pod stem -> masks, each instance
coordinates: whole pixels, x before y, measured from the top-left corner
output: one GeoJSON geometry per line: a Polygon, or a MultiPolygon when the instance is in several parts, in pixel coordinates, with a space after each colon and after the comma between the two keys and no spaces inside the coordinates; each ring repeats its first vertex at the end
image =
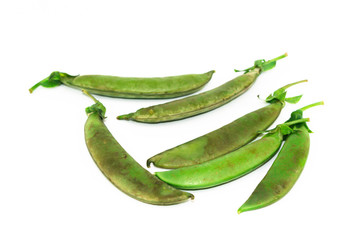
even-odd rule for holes
{"type": "Polygon", "coordinates": [[[310,120],[310,118],[301,118],[303,119],[298,119],[293,121],[285,122],[283,125],[289,126],[301,123],[309,122],[310,120]]]}
{"type": "Polygon", "coordinates": [[[300,111],[304,111],[310,108],[321,105],[324,105],[324,101],[320,101],[312,104],[310,104],[299,109],[300,111]]]}
{"type": "Polygon", "coordinates": [[[83,89],[82,88],[82,92],[89,97],[96,103],[99,102],[96,98],[91,95],[87,90],[83,89]]]}
{"type": "Polygon", "coordinates": [[[243,71],[245,74],[255,69],[255,68],[259,68],[261,72],[263,72],[271,69],[275,67],[276,66],[276,62],[281,59],[286,57],[289,55],[286,53],[282,55],[267,61],[266,61],[263,59],[257,60],[254,62],[254,66],[251,67],[243,70],[241,70],[234,69],[235,72],[241,72],[243,71]]]}
{"type": "Polygon", "coordinates": [[[282,91],[282,92],[288,88],[292,86],[296,85],[300,83],[308,82],[308,80],[306,79],[304,80],[302,80],[292,83],[286,85],[277,90],[276,92],[278,91],[282,91]]]}
{"type": "Polygon", "coordinates": [[[49,77],[46,78],[37,83],[29,89],[30,94],[31,93],[37,88],[41,85],[45,83],[47,80],[48,82],[49,77]]]}
{"type": "Polygon", "coordinates": [[[275,62],[288,56],[288,55],[289,54],[285,53],[282,55],[267,61],[265,62],[268,63],[275,62]]]}

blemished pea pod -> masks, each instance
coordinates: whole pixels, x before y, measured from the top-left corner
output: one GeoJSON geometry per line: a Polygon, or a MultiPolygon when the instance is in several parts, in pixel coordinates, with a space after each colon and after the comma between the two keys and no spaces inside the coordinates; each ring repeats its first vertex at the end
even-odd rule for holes
{"type": "Polygon", "coordinates": [[[172,98],[187,95],[195,92],[201,89],[205,84],[209,82],[212,76],[215,71],[211,71],[201,74],[191,74],[175,76],[146,78],[134,77],[123,77],[100,75],[88,75],[74,76],[61,72],[55,71],[48,77],[36,84],[31,88],[29,90],[31,94],[38,86],[49,87],[55,87],[63,84],[67,86],[79,89],[84,89],[91,93],[111,97],[148,99],[161,98],[172,98]]]}
{"type": "Polygon", "coordinates": [[[259,135],[259,131],[264,131],[276,120],[284,106],[285,102],[296,103],[300,100],[301,96],[302,95],[286,99],[286,89],[298,83],[306,82],[308,80],[303,80],[289,84],[277,90],[265,100],[269,103],[269,105],[247,114],[228,124],[218,129],[199,137],[158,154],[147,160],[147,166],[150,167],[151,163],[160,168],[173,169],[202,163],[210,160],[230,152],[241,147],[254,139],[259,135]]]}
{"type": "MultiPolygon", "coordinates": [[[[285,196],[292,188],[298,179],[303,170],[309,153],[310,145],[310,141],[309,132],[311,132],[305,123],[294,125],[293,132],[288,136],[287,136],[284,144],[275,160],[265,176],[261,181],[247,200],[238,210],[238,213],[262,208],[270,205],[276,202],[285,196]]],[[[302,108],[292,113],[292,117],[288,120],[291,121],[302,118],[303,111],[311,107],[319,105],[323,105],[323,102],[318,102],[302,108]]]]}
{"type": "MultiPolygon", "coordinates": [[[[120,190],[131,197],[143,202],[156,205],[170,205],[180,203],[194,197],[192,194],[178,190],[161,181],[152,174],[146,170],[131,157],[114,138],[103,122],[106,109],[102,104],[90,95],[95,100],[95,104],[85,110],[88,116],[85,126],[85,138],[87,147],[94,161],[101,171],[108,179],[112,183],[120,190]]],[[[88,94],[85,90],[84,93],[88,94]]]]}
{"type": "Polygon", "coordinates": [[[234,151],[209,161],[196,165],[155,173],[156,176],[163,181],[179,189],[200,189],[212,187],[223,184],[236,179],[256,169],[268,161],[276,154],[280,147],[283,140],[283,137],[291,132],[290,125],[296,124],[301,122],[308,121],[308,119],[301,119],[279,125],[273,130],[260,139],[234,151]]]}
{"type": "Polygon", "coordinates": [[[136,112],[118,116],[117,119],[132,120],[139,122],[150,123],[157,123],[178,120],[190,117],[210,111],[223,105],[234,99],[249,89],[261,73],[275,67],[276,61],[287,56],[287,53],[269,61],[261,60],[256,60],[254,66],[244,70],[244,74],[233,79],[214,89],[198,94],[190,96],[177,100],[168,102],[163,104],[155,105],[137,110],[136,112]]]}

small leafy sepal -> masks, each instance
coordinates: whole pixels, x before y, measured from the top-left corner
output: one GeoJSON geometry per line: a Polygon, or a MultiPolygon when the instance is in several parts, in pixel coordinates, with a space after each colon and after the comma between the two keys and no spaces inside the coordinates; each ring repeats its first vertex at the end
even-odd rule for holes
{"type": "Polygon", "coordinates": [[[46,78],[39,82],[29,89],[29,92],[32,93],[37,87],[42,86],[48,88],[57,87],[55,86],[60,86],[62,83],[61,79],[64,78],[74,78],[77,76],[68,75],[70,74],[60,72],[58,71],[54,71],[46,78]]]}
{"type": "MultiPolygon", "coordinates": [[[[286,123],[298,120],[303,118],[303,111],[304,111],[315,106],[322,105],[324,105],[324,103],[325,102],[321,101],[319,102],[318,102],[308,105],[297,110],[292,112],[290,117],[286,122],[286,123]]],[[[306,123],[307,122],[303,122],[296,125],[294,125],[298,128],[302,126],[306,126],[305,127],[309,133],[313,133],[309,128],[306,123]]]]}
{"type": "Polygon", "coordinates": [[[280,88],[273,93],[268,96],[265,101],[269,103],[273,103],[275,101],[279,101],[283,103],[283,104],[286,102],[293,104],[297,103],[301,99],[302,95],[297,96],[289,98],[286,98],[286,93],[287,95],[286,89],[292,86],[303,82],[307,82],[307,80],[302,80],[283,86],[285,87],[280,88]]]}
{"type": "Polygon", "coordinates": [[[279,131],[284,136],[291,134],[294,130],[294,126],[298,125],[299,124],[303,124],[309,121],[311,119],[307,118],[302,118],[291,121],[286,121],[285,123],[277,125],[276,127],[272,129],[259,132],[260,133],[273,133],[279,131]]]}
{"type": "Polygon", "coordinates": [[[95,101],[95,104],[92,105],[86,108],[85,111],[88,116],[95,113],[95,114],[99,115],[101,119],[105,119],[106,117],[105,118],[106,109],[104,105],[96,99],[89,93],[85,90],[82,90],[82,92],[91,98],[95,101]]]}
{"type": "Polygon", "coordinates": [[[287,53],[284,54],[278,57],[267,61],[264,59],[257,60],[254,62],[254,66],[251,67],[243,70],[240,70],[234,69],[235,72],[244,72],[245,74],[255,69],[255,68],[259,68],[261,72],[263,72],[271,69],[275,67],[276,65],[276,61],[286,57],[287,55],[287,53]]]}

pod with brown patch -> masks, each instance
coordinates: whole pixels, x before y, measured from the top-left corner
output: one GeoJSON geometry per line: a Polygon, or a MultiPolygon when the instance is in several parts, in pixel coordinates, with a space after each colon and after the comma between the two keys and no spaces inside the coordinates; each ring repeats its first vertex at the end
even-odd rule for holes
{"type": "Polygon", "coordinates": [[[88,118],[85,124],[85,139],[87,147],[94,161],[101,171],[108,179],[112,183],[120,190],[131,197],[146,203],[158,205],[170,205],[179,203],[195,198],[192,194],[175,189],[157,178],[145,169],[132,158],[115,139],[105,125],[103,121],[105,114],[105,107],[98,101],[92,97],[96,103],[85,110],[88,115],[88,118]]]}

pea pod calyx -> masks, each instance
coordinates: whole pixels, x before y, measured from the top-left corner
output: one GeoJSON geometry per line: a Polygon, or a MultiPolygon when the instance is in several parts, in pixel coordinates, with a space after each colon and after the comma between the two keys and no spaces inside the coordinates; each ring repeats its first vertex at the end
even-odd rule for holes
{"type": "Polygon", "coordinates": [[[289,55],[286,53],[278,57],[267,61],[264,59],[257,60],[254,62],[254,66],[248,68],[243,70],[240,70],[234,69],[235,72],[242,72],[247,73],[250,71],[256,69],[254,68],[259,68],[261,71],[262,72],[269,70],[275,67],[276,65],[276,61],[286,57],[289,55]]]}
{"type": "Polygon", "coordinates": [[[95,104],[86,108],[85,110],[88,116],[91,114],[95,113],[99,115],[101,119],[105,119],[106,118],[105,115],[106,109],[104,105],[96,99],[90,94],[86,91],[86,90],[82,89],[82,92],[86,95],[90,97],[90,98],[94,100],[95,104]]]}
{"type": "Polygon", "coordinates": [[[75,78],[76,76],[69,75],[69,74],[57,71],[54,71],[47,77],[39,82],[29,89],[29,92],[32,93],[37,87],[42,86],[48,88],[50,88],[62,85],[61,78],[65,78],[63,77],[70,78],[75,78]]]}
{"type": "Polygon", "coordinates": [[[302,95],[297,96],[289,98],[286,98],[286,93],[287,95],[286,89],[288,89],[290,87],[300,83],[308,82],[308,80],[302,80],[292,83],[288,84],[280,88],[273,93],[268,96],[265,101],[268,103],[271,103],[275,101],[279,101],[283,103],[288,102],[294,104],[298,102],[301,99],[302,95]]]}
{"type": "MultiPolygon", "coordinates": [[[[312,104],[310,104],[299,109],[291,113],[291,117],[286,121],[289,122],[296,120],[304,118],[303,117],[303,111],[304,111],[310,108],[321,105],[324,105],[324,101],[320,101],[312,104]]],[[[313,133],[312,132],[307,125],[305,121],[304,123],[300,123],[296,125],[296,128],[301,128],[299,127],[304,126],[307,130],[309,133],[313,133]]]]}

